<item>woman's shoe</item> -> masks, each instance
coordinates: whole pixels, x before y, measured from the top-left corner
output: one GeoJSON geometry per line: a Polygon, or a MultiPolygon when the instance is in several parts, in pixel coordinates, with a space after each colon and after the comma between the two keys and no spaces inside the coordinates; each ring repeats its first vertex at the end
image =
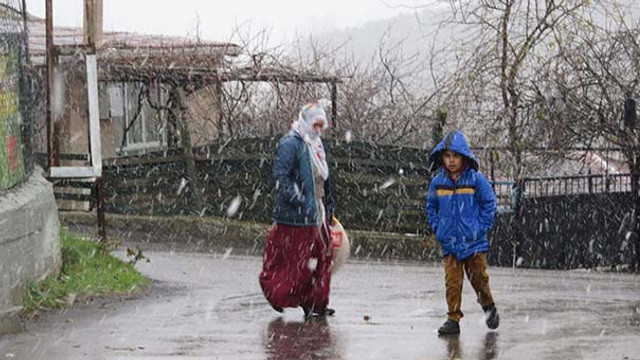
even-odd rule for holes
{"type": "Polygon", "coordinates": [[[324,311],[315,313],[316,315],[321,316],[334,316],[335,314],[335,310],[331,308],[325,308],[325,310],[324,311]]]}
{"type": "Polygon", "coordinates": [[[326,308],[322,311],[312,311],[311,309],[305,308],[303,307],[304,314],[305,318],[307,318],[313,316],[319,316],[317,317],[326,316],[334,316],[335,312],[335,310],[331,308],[326,308]]]}

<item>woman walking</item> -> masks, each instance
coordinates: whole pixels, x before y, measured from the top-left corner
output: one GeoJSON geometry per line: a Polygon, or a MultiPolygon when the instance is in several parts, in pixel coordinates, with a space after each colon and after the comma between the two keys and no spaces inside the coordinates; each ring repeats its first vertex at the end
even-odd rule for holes
{"type": "Polygon", "coordinates": [[[301,107],[297,121],[292,125],[292,130],[281,139],[278,146],[273,172],[275,191],[273,215],[274,224],[267,237],[263,255],[263,268],[259,278],[264,295],[274,309],[281,313],[285,307],[302,307],[305,317],[314,316],[334,315],[335,310],[328,308],[330,289],[332,249],[330,241],[328,222],[332,218],[333,204],[330,187],[327,153],[321,138],[322,133],[328,128],[326,113],[318,103],[311,103],[301,107]]]}

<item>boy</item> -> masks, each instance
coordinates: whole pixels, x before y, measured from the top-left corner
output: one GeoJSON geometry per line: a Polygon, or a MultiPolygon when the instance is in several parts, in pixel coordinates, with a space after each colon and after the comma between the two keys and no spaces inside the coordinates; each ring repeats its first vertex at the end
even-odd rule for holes
{"type": "Polygon", "coordinates": [[[461,308],[461,300],[464,271],[477,295],[477,300],[484,310],[486,325],[491,329],[496,329],[499,324],[499,318],[489,286],[489,277],[486,270],[489,245],[487,235],[493,225],[496,203],[495,195],[488,181],[478,170],[478,163],[470,149],[462,132],[456,131],[447,135],[444,140],[437,145],[431,153],[429,159],[441,167],[441,171],[430,182],[425,211],[427,215],[428,223],[442,247],[445,269],[446,298],[448,309],[448,319],[438,330],[439,335],[460,334],[459,322],[463,315],[461,308]]]}

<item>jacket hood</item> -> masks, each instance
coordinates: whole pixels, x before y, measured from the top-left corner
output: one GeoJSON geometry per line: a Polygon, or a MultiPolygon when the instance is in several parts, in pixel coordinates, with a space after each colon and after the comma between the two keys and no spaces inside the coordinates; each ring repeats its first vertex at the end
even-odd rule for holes
{"type": "Polygon", "coordinates": [[[435,163],[438,167],[442,166],[442,153],[446,150],[450,150],[460,154],[466,158],[470,167],[477,171],[479,167],[478,162],[470,149],[463,133],[459,131],[455,131],[447,134],[444,138],[432,151],[429,157],[430,163],[435,163]]]}

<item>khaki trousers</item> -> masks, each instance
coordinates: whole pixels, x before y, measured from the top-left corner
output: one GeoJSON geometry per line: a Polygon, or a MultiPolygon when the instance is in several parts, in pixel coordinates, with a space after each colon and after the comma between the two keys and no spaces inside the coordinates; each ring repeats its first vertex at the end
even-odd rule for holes
{"type": "Polygon", "coordinates": [[[444,258],[445,273],[446,298],[448,309],[448,318],[454,321],[459,321],[463,316],[461,309],[462,293],[464,273],[466,273],[467,277],[475,291],[477,295],[477,301],[483,308],[494,304],[489,284],[489,276],[487,272],[487,259],[485,253],[477,253],[459,262],[454,255],[449,255],[444,258]]]}

